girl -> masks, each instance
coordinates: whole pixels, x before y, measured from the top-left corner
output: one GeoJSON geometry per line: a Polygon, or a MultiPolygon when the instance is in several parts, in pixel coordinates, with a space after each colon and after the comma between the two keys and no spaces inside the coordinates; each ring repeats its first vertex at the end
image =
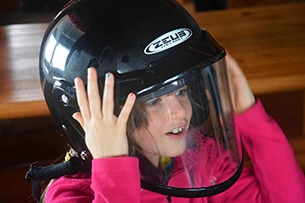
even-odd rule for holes
{"type": "Polygon", "coordinates": [[[40,70],[42,87],[50,110],[81,161],[80,165],[88,170],[60,177],[51,184],[46,193],[46,202],[183,202],[305,202],[305,186],[304,175],[294,157],[293,151],[279,127],[265,112],[260,101],[255,99],[240,68],[232,58],[228,55],[226,65],[224,49],[211,37],[207,31],[200,28],[192,17],[178,4],[172,0],[85,0],[72,2],[56,17],[47,30],[42,43],[40,57],[40,70]],[[243,167],[243,148],[247,150],[253,164],[253,168],[243,167]]]}
{"type": "MultiPolygon", "coordinates": [[[[241,70],[233,58],[227,55],[228,69],[233,93],[234,109],[236,113],[236,123],[243,138],[243,143],[253,162],[253,169],[245,167],[239,179],[231,188],[220,194],[203,198],[190,198],[168,197],[140,188],[139,165],[138,158],[129,157],[128,142],[126,124],[135,104],[136,99],[134,93],[130,93],[119,116],[113,116],[113,94],[114,76],[110,74],[106,76],[104,94],[102,102],[99,96],[96,71],[92,68],[88,70],[88,97],[81,78],[75,78],[78,100],[81,112],[77,112],[73,116],[81,125],[86,133],[86,143],[93,157],[92,177],[79,173],[73,176],[67,176],[55,181],[47,191],[46,202],[63,202],[67,200],[75,202],[199,202],[304,202],[304,177],[294,158],[294,154],[285,137],[277,125],[265,112],[259,100],[256,101],[241,70]]],[[[137,131],[133,136],[134,141],[142,150],[155,167],[160,167],[160,154],[169,157],[176,157],[184,153],[186,149],[186,132],[190,127],[192,109],[190,101],[186,92],[187,87],[183,86],[170,93],[145,102],[145,126],[130,131],[137,131]],[[170,116],[162,109],[165,105],[170,116]],[[145,136],[149,139],[142,139],[137,136],[145,136]]],[[[178,184],[171,183],[176,186],[187,187],[190,182],[183,180],[185,176],[172,175],[171,179],[177,179],[178,184]]],[[[234,165],[228,163],[224,170],[218,170],[223,174],[231,175],[230,170],[234,170],[234,165]]],[[[203,141],[205,149],[216,142],[203,141]]],[[[199,164],[207,166],[203,161],[198,160],[199,164]]],[[[199,172],[207,173],[207,169],[199,172]]],[[[170,180],[167,184],[171,184],[170,180]]]]}

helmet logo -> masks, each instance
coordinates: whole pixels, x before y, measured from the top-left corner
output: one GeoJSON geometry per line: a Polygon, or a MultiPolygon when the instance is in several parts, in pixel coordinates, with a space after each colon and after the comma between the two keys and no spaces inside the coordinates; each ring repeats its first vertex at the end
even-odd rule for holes
{"type": "Polygon", "coordinates": [[[148,55],[155,54],[164,51],[177,45],[185,41],[191,37],[192,33],[192,32],[190,29],[186,28],[179,28],[166,33],[152,41],[144,50],[144,53],[148,55]]]}

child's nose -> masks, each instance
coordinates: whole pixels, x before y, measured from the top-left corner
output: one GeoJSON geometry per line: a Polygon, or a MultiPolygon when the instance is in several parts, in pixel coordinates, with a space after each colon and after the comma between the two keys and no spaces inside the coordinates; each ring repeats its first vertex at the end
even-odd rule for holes
{"type": "Polygon", "coordinates": [[[187,113],[186,108],[182,101],[174,95],[171,95],[167,97],[167,110],[169,114],[172,119],[183,119],[185,118],[187,113]]]}

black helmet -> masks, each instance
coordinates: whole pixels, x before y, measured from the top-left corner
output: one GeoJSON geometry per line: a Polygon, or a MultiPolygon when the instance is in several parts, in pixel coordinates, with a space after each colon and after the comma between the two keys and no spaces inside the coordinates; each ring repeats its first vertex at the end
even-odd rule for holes
{"type": "MultiPolygon", "coordinates": [[[[215,76],[220,73],[215,70],[219,65],[219,60],[224,67],[223,59],[225,55],[225,51],[209,34],[206,30],[201,29],[187,11],[174,0],[77,0],[71,2],[60,12],[49,26],[43,39],[40,55],[40,70],[41,84],[46,101],[51,113],[55,118],[62,129],[70,145],[79,153],[87,149],[84,139],[85,134],[81,127],[72,117],[73,112],[79,111],[77,103],[74,82],[74,78],[81,77],[86,85],[87,68],[92,67],[97,68],[101,96],[103,93],[104,74],[111,71],[116,77],[115,94],[116,113],[117,115],[129,92],[134,92],[140,98],[176,81],[180,81],[205,85],[217,93],[220,84],[215,76]],[[202,69],[206,69],[205,77],[212,81],[202,84],[202,77],[197,75],[202,69]],[[196,78],[188,77],[196,75],[196,78]]],[[[234,183],[240,170],[239,158],[236,158],[237,166],[232,175],[234,179],[223,188],[215,187],[213,192],[206,193],[206,188],[195,190],[185,190],[177,192],[171,187],[167,188],[162,184],[142,181],[142,187],[161,193],[179,196],[201,196],[214,194],[224,190],[234,183]]],[[[200,100],[212,102],[217,114],[222,114],[224,110],[219,100],[223,99],[221,94],[198,96],[198,90],[193,89],[194,101],[200,100]]],[[[229,110],[229,116],[225,118],[230,125],[234,124],[229,110]]],[[[229,143],[234,143],[235,134],[232,126],[232,139],[229,143]]],[[[210,110],[205,110],[203,114],[210,114],[210,110]]],[[[199,118],[201,123],[208,118],[199,118]]],[[[195,126],[199,126],[198,122],[193,122],[195,126]]],[[[230,111],[230,102],[227,106],[230,111]]]]}

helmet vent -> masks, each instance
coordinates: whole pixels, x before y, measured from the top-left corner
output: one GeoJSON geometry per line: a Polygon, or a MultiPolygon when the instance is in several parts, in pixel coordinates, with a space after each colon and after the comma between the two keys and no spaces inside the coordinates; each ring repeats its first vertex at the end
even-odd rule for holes
{"type": "Polygon", "coordinates": [[[122,62],[123,63],[129,63],[129,57],[130,56],[126,55],[124,57],[123,55],[122,62]]]}
{"type": "Polygon", "coordinates": [[[103,52],[101,59],[101,64],[105,61],[103,60],[107,60],[110,64],[111,63],[114,61],[114,56],[112,50],[108,48],[106,48],[103,52]]]}
{"type": "Polygon", "coordinates": [[[95,58],[93,59],[92,59],[89,61],[88,68],[91,67],[98,68],[99,67],[99,63],[97,59],[95,58]]]}

